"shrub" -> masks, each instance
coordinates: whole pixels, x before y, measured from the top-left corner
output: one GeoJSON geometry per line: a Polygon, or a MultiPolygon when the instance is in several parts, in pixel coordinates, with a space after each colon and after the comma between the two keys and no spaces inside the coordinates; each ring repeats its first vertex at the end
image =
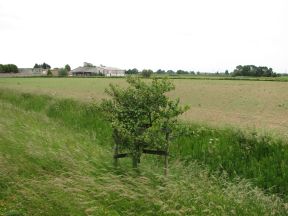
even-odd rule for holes
{"type": "Polygon", "coordinates": [[[177,135],[177,116],[178,116],[187,110],[187,107],[179,107],[179,100],[172,101],[164,94],[174,89],[174,85],[166,79],[161,80],[155,79],[150,83],[143,82],[138,78],[133,78],[129,77],[127,81],[130,86],[126,89],[122,89],[119,87],[110,84],[110,88],[105,92],[113,98],[102,101],[102,108],[112,125],[113,131],[113,136],[116,146],[120,148],[120,150],[128,150],[132,157],[133,167],[137,167],[144,148],[150,148],[167,151],[168,153],[170,140],[177,135]]]}

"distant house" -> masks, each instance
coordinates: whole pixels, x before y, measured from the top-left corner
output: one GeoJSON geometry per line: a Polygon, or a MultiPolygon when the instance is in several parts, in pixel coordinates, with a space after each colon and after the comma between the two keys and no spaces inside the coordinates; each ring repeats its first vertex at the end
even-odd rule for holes
{"type": "Polygon", "coordinates": [[[88,66],[84,64],[84,66],[83,67],[79,67],[75,69],[70,71],[69,74],[73,76],[92,76],[101,75],[101,74],[105,76],[124,76],[125,74],[125,70],[119,69],[120,68],[108,67],[102,65],[100,66],[88,66]]]}
{"type": "Polygon", "coordinates": [[[94,76],[99,75],[100,72],[98,71],[96,67],[79,67],[75,68],[76,69],[70,71],[69,74],[71,76],[94,76]]]}

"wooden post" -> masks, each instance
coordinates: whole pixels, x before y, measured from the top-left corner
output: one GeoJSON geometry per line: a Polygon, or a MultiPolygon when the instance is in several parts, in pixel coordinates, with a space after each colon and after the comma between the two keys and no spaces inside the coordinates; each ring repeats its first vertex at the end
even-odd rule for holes
{"type": "Polygon", "coordinates": [[[138,166],[138,158],[134,155],[132,155],[132,166],[133,168],[137,168],[138,166]]]}
{"type": "Polygon", "coordinates": [[[168,158],[169,142],[170,130],[167,129],[166,132],[166,137],[165,135],[166,143],[165,152],[166,152],[164,160],[165,160],[164,163],[164,175],[167,176],[168,172],[168,158]]]}
{"type": "Polygon", "coordinates": [[[167,176],[168,172],[168,153],[166,150],[166,153],[164,157],[164,175],[167,176]]]}
{"type": "Polygon", "coordinates": [[[117,158],[119,151],[117,142],[114,147],[114,164],[117,168],[118,164],[118,156],[117,158]]]}

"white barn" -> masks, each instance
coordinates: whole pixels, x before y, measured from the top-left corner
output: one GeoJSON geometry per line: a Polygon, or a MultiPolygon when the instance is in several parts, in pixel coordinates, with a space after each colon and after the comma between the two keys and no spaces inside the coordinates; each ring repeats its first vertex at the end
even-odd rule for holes
{"type": "Polygon", "coordinates": [[[105,76],[117,76],[117,77],[121,76],[125,76],[125,70],[119,69],[120,68],[108,67],[102,65],[100,66],[94,66],[88,65],[90,66],[85,65],[85,63],[83,67],[74,68],[76,69],[69,71],[70,75],[75,76],[95,76],[101,74],[102,74],[105,76]]]}

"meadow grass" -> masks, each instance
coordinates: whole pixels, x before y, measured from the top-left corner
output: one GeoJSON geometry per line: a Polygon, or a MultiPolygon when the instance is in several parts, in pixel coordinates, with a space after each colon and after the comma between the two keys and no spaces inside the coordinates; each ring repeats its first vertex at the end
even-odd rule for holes
{"type": "MultiPolygon", "coordinates": [[[[182,79],[172,79],[177,89],[168,94],[173,98],[180,98],[180,102],[191,107],[187,113],[183,116],[183,120],[192,121],[201,124],[208,124],[211,126],[218,126],[223,127],[228,126],[232,126],[244,128],[255,128],[260,131],[272,131],[281,135],[288,137],[287,129],[288,125],[288,117],[287,113],[288,107],[288,94],[287,90],[288,86],[288,82],[259,81],[247,80],[216,80],[182,79]]],[[[86,102],[99,101],[107,96],[104,91],[110,83],[125,87],[126,85],[125,79],[119,78],[1,78],[0,83],[1,89],[6,88],[23,92],[37,94],[44,94],[59,98],[70,98],[86,102]]]]}
{"type": "Polygon", "coordinates": [[[112,165],[111,138],[109,125],[104,121],[93,105],[88,107],[84,104],[69,100],[62,100],[46,97],[2,91],[0,97],[0,215],[128,215],[284,215],[288,213],[287,204],[274,195],[265,195],[261,190],[251,186],[248,181],[239,179],[232,182],[225,176],[211,174],[209,170],[203,166],[191,161],[181,161],[175,158],[171,161],[168,178],[162,175],[163,168],[162,163],[149,157],[142,158],[140,172],[134,172],[131,168],[130,161],[125,159],[121,161],[120,167],[116,169],[112,165]],[[85,127],[84,122],[89,122],[85,127]]]}

